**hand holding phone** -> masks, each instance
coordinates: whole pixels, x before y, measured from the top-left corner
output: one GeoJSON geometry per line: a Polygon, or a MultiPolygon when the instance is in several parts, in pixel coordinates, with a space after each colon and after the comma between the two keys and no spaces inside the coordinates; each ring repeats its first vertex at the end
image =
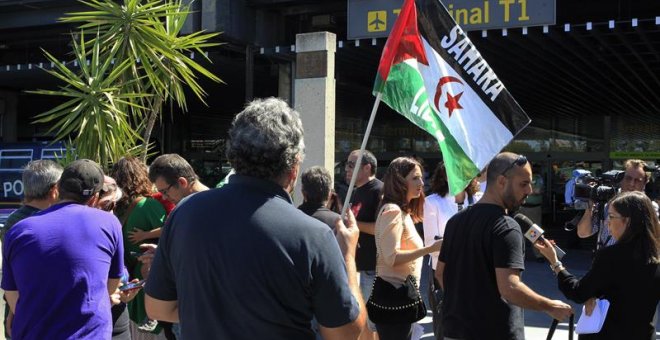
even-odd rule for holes
{"type": "Polygon", "coordinates": [[[124,291],[137,289],[141,289],[144,285],[147,282],[144,279],[137,282],[132,282],[125,285],[123,285],[120,287],[119,288],[120,291],[124,291]]]}

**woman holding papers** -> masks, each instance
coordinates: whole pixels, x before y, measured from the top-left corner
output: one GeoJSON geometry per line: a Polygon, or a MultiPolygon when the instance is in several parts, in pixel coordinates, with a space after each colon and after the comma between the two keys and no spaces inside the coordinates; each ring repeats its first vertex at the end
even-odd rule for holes
{"type": "MultiPolygon", "coordinates": [[[[421,273],[422,257],[427,254],[439,251],[441,241],[437,241],[431,245],[424,247],[423,242],[415,228],[414,223],[422,220],[422,214],[424,199],[422,173],[421,166],[416,160],[406,157],[399,157],[391,162],[384,176],[383,196],[382,203],[375,225],[375,235],[377,251],[376,284],[390,285],[397,289],[405,285],[419,297],[419,281],[421,273]]],[[[393,340],[410,339],[412,321],[396,320],[396,322],[379,322],[372,318],[376,324],[376,328],[381,340],[393,340]]],[[[386,296],[372,296],[375,302],[386,300],[381,305],[388,303],[386,296]]],[[[375,286],[373,291],[380,291],[375,286]]]]}
{"type": "Polygon", "coordinates": [[[534,244],[551,263],[551,267],[557,276],[559,289],[570,299],[582,304],[590,298],[606,299],[610,303],[602,328],[594,334],[582,335],[580,339],[642,339],[647,340],[655,338],[653,319],[660,296],[660,224],[654,210],[650,199],[642,192],[626,192],[618,195],[610,201],[607,222],[608,228],[616,243],[600,250],[596,255],[590,270],[580,279],[569,273],[558,260],[553,246],[547,240],[534,244]]]}

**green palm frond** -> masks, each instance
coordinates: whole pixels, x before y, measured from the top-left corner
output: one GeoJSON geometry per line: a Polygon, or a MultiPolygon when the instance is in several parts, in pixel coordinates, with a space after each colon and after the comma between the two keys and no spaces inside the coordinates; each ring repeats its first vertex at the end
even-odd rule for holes
{"type": "Polygon", "coordinates": [[[44,54],[56,67],[46,71],[64,84],[56,90],[38,90],[30,92],[46,95],[65,97],[66,101],[54,108],[35,117],[35,123],[50,123],[50,132],[55,134],[57,140],[73,138],[79,156],[97,160],[104,165],[126,154],[144,152],[150,147],[142,142],[149,138],[153,124],[153,115],[160,117],[163,103],[172,101],[185,111],[186,107],[185,88],[189,88],[202,103],[207,94],[198,81],[202,77],[221,84],[222,80],[190,57],[191,51],[205,58],[204,49],[220,45],[215,40],[218,33],[197,32],[184,36],[180,34],[190,10],[189,6],[179,1],[145,0],[127,0],[120,2],[109,0],[80,0],[91,9],[86,11],[66,13],[60,22],[77,24],[80,32],[73,37],[73,55],[80,69],[76,73],[45,50],[44,54]]]}
{"type": "MultiPolygon", "coordinates": [[[[55,133],[55,140],[66,140],[71,137],[76,141],[76,150],[79,157],[93,159],[102,164],[107,164],[123,155],[140,139],[140,135],[132,128],[127,117],[127,107],[136,106],[132,101],[136,98],[148,97],[150,94],[132,93],[122,93],[120,89],[124,84],[117,82],[118,74],[130,66],[128,60],[118,64],[109,72],[110,63],[104,60],[105,56],[100,53],[100,40],[92,46],[92,56],[89,63],[81,57],[86,55],[86,44],[74,42],[73,47],[74,54],[77,58],[80,71],[75,73],[46,51],[46,57],[57,65],[53,70],[47,70],[50,74],[64,81],[65,85],[56,90],[39,90],[30,92],[45,95],[66,97],[70,99],[54,108],[35,117],[35,123],[47,123],[51,125],[49,133],[55,133]],[[127,145],[125,141],[134,141],[127,145]]],[[[115,56],[111,54],[106,57],[112,58],[115,56]]]]}

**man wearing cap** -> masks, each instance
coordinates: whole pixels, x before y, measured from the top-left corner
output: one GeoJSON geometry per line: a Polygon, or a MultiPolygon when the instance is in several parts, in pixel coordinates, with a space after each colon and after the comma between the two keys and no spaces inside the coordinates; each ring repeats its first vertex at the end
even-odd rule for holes
{"type": "Polygon", "coordinates": [[[123,270],[123,248],[120,222],[113,214],[91,207],[96,205],[104,180],[104,174],[99,165],[90,160],[76,160],[65,168],[58,183],[59,202],[27,219],[20,221],[6,235],[3,250],[4,261],[1,285],[5,292],[9,306],[15,314],[12,330],[12,337],[22,339],[109,339],[112,331],[111,306],[109,295],[117,289],[123,270]]]}

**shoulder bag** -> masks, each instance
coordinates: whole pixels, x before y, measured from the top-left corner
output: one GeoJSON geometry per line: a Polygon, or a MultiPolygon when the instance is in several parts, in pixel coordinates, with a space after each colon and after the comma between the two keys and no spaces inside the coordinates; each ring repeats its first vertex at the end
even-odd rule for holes
{"type": "MultiPolygon", "coordinates": [[[[401,287],[396,288],[391,284],[383,279],[376,272],[376,278],[374,281],[372,291],[366,305],[367,310],[370,320],[377,324],[390,324],[413,323],[420,320],[426,316],[426,307],[422,299],[415,276],[411,274],[407,276],[401,287]]],[[[379,256],[378,245],[377,247],[377,257],[379,256]]],[[[411,273],[412,271],[412,261],[411,263],[411,273]]]]}

